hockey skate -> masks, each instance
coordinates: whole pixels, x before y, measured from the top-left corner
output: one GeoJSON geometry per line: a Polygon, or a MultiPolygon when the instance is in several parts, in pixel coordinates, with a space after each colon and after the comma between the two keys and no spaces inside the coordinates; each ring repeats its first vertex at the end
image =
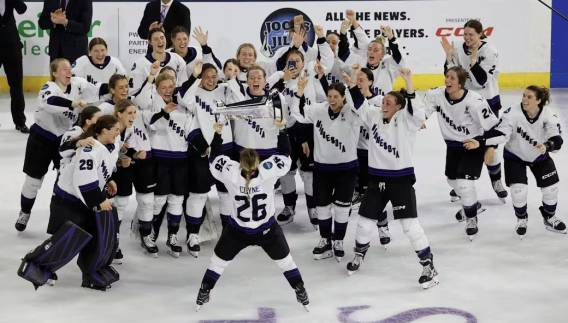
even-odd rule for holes
{"type": "MultiPolygon", "coordinates": [[[[461,210],[456,213],[455,217],[458,222],[462,222],[466,220],[465,212],[463,208],[461,210]]],[[[486,210],[479,201],[478,203],[477,201],[477,215],[478,215],[482,213],[486,210]]]]}
{"type": "Polygon", "coordinates": [[[181,246],[180,246],[178,241],[177,234],[168,234],[168,238],[166,242],[167,247],[169,248],[167,252],[170,255],[175,258],[178,258],[180,253],[183,251],[181,246]]]}
{"type": "Polygon", "coordinates": [[[200,251],[200,240],[198,235],[196,234],[189,234],[187,238],[187,243],[186,241],[187,247],[187,252],[193,256],[193,257],[197,258],[200,251]]]}
{"type": "Polygon", "coordinates": [[[109,266],[104,268],[93,273],[93,276],[83,274],[82,279],[82,283],[81,287],[88,288],[96,290],[105,291],[111,288],[111,283],[115,282],[119,280],[119,275],[113,267],[109,266]],[[106,281],[109,284],[105,283],[101,284],[101,281],[106,281]],[[106,279],[105,280],[101,280],[101,277],[106,279]],[[109,279],[106,278],[113,278],[109,279]]]}
{"type": "Polygon", "coordinates": [[[358,252],[356,248],[355,251],[356,249],[355,255],[351,262],[350,261],[347,265],[348,275],[350,276],[359,271],[364,261],[365,253],[361,252],[358,252]]]}
{"type": "Polygon", "coordinates": [[[112,263],[113,264],[121,265],[123,262],[123,255],[120,248],[118,248],[116,252],[113,260],[112,263]]]}
{"type": "Polygon", "coordinates": [[[477,223],[478,221],[477,216],[475,216],[471,218],[467,218],[465,230],[465,231],[468,236],[472,242],[478,232],[478,227],[477,223]]]}
{"type": "Polygon", "coordinates": [[[492,181],[492,185],[493,189],[497,195],[500,200],[504,203],[506,203],[506,199],[508,195],[508,193],[503,186],[501,180],[496,180],[498,181],[492,181]]]}
{"type": "Polygon", "coordinates": [[[319,228],[319,223],[317,215],[317,211],[316,208],[308,208],[308,213],[310,221],[310,223],[315,227],[313,228],[317,231],[319,228]]]}
{"type": "Polygon", "coordinates": [[[360,206],[363,196],[364,195],[358,192],[358,191],[354,191],[352,199],[351,208],[351,210],[357,210],[361,207],[360,206]]]}
{"type": "Polygon", "coordinates": [[[51,275],[50,279],[47,280],[46,284],[53,287],[54,285],[55,287],[55,283],[58,279],[58,275],[57,277],[56,273],[51,273],[51,275]]]}
{"type": "Polygon", "coordinates": [[[22,211],[20,211],[18,218],[15,225],[16,230],[19,232],[18,234],[24,231],[25,231],[28,222],[31,214],[30,213],[26,213],[22,211]]]}
{"type": "Polygon", "coordinates": [[[379,234],[380,241],[381,245],[385,248],[385,251],[387,249],[387,245],[390,243],[391,239],[388,223],[387,223],[383,225],[377,225],[379,234]]]}
{"type": "Polygon", "coordinates": [[[522,241],[524,235],[526,234],[528,221],[528,217],[524,217],[526,218],[517,218],[516,231],[522,241]]]}
{"type": "Polygon", "coordinates": [[[293,206],[285,206],[281,213],[277,216],[277,221],[280,226],[293,222],[295,213],[295,207],[293,206]]]}
{"type": "Polygon", "coordinates": [[[437,271],[434,267],[433,260],[433,254],[431,254],[425,259],[420,259],[420,263],[423,267],[422,273],[419,279],[419,283],[422,285],[423,289],[428,289],[435,286],[439,284],[438,275],[437,271]]]}
{"type": "Polygon", "coordinates": [[[298,302],[303,305],[306,311],[309,312],[309,306],[308,308],[309,301],[306,289],[304,288],[303,283],[299,283],[294,290],[295,290],[296,296],[298,302]]]}
{"type": "Polygon", "coordinates": [[[313,250],[314,259],[316,260],[320,260],[328,258],[333,256],[332,247],[330,239],[322,237],[319,242],[318,246],[313,250]]]}
{"type": "Polygon", "coordinates": [[[196,312],[206,303],[208,303],[210,299],[210,292],[211,290],[207,284],[202,284],[200,289],[198,293],[198,296],[196,302],[197,305],[196,312]]]}
{"type": "Polygon", "coordinates": [[[343,247],[343,240],[337,240],[333,242],[333,251],[336,261],[339,263],[344,256],[345,254],[343,247]]]}
{"type": "Polygon", "coordinates": [[[151,235],[141,237],[141,246],[142,246],[144,250],[144,254],[153,258],[157,258],[158,256],[158,248],[152,238],[152,234],[149,234],[151,235]]]}
{"type": "Polygon", "coordinates": [[[558,233],[566,234],[567,233],[566,229],[566,225],[558,218],[553,214],[549,214],[544,208],[542,205],[539,209],[543,217],[543,221],[547,230],[558,233]]]}
{"type": "Polygon", "coordinates": [[[451,202],[456,202],[461,200],[461,197],[457,195],[457,193],[452,189],[451,193],[450,191],[451,202]]]}
{"type": "Polygon", "coordinates": [[[138,221],[134,219],[131,221],[130,234],[130,238],[134,240],[138,240],[140,238],[139,225],[138,221]]]}

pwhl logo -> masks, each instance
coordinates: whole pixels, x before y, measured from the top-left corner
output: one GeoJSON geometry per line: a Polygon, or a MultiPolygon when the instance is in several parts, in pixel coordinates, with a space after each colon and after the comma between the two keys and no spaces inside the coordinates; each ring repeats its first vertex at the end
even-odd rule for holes
{"type": "Polygon", "coordinates": [[[289,32],[290,28],[290,21],[294,19],[295,16],[302,15],[303,17],[303,23],[307,32],[307,44],[311,47],[315,40],[315,33],[313,28],[313,24],[310,18],[302,12],[296,9],[290,8],[282,8],[271,13],[265,20],[262,26],[261,25],[260,36],[262,45],[261,52],[267,57],[272,57],[279,48],[290,45],[291,41],[289,32]]]}
{"type": "MultiPolygon", "coordinates": [[[[442,28],[438,28],[436,32],[436,36],[441,37],[446,37],[454,35],[454,36],[463,37],[464,35],[464,28],[462,27],[455,28],[453,27],[440,27],[442,28]]],[[[493,31],[494,27],[489,27],[483,30],[486,36],[490,37],[493,31]]]]}

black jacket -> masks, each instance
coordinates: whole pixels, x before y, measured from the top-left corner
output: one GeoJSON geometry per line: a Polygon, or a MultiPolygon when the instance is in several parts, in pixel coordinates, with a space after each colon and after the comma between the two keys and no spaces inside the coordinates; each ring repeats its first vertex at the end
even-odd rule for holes
{"type": "Polygon", "coordinates": [[[26,4],[21,0],[6,0],[5,7],[5,11],[4,16],[0,15],[0,44],[8,46],[12,46],[16,45],[22,47],[23,47],[19,35],[14,16],[14,9],[18,14],[22,14],[26,12],[27,8],[26,4]]]}
{"type": "MultiPolygon", "coordinates": [[[[190,10],[183,4],[177,0],[173,0],[164,21],[163,26],[165,33],[168,48],[172,46],[171,31],[178,26],[184,26],[191,34],[190,10]]],[[[158,0],[147,3],[142,20],[138,29],[138,34],[141,39],[147,40],[150,25],[155,22],[160,22],[161,14],[161,0],[158,0]]]]}
{"type": "Polygon", "coordinates": [[[55,12],[60,6],[61,0],[44,0],[44,6],[39,21],[40,28],[47,30],[51,30],[49,44],[50,62],[57,58],[67,58],[72,64],[77,58],[88,54],[88,38],[87,36],[90,31],[93,11],[92,6],[92,0],[69,0],[65,9],[68,22],[67,27],[59,24],[54,26],[51,20],[51,13],[55,12]]]}

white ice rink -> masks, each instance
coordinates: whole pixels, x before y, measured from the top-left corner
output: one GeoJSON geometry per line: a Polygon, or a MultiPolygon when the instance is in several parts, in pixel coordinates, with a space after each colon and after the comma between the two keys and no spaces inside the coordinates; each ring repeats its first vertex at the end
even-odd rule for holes
{"type": "MultiPolygon", "coordinates": [[[[355,211],[350,220],[345,243],[346,257],[339,264],[332,258],[315,262],[311,253],[320,238],[309,222],[303,194],[299,199],[295,221],[283,227],[296,262],[303,277],[310,299],[310,314],[296,301],[295,295],[279,269],[260,248],[249,248],[238,255],[222,276],[212,293],[211,302],[195,313],[195,302],[199,286],[212,254],[213,243],[204,243],[198,260],[184,252],[177,260],[165,253],[165,227],[160,235],[158,260],[142,255],[140,243],[129,238],[129,227],[135,204],[133,195],[121,228],[121,247],[125,257],[123,265],[115,266],[121,277],[108,292],[80,288],[81,276],[74,260],[58,272],[59,279],[55,287],[43,286],[36,292],[29,282],[18,277],[16,272],[24,255],[47,238],[46,230],[55,171],[48,173],[36,201],[27,230],[18,237],[14,226],[20,207],[20,193],[24,178],[22,170],[27,136],[15,131],[10,116],[8,93],[0,93],[0,100],[0,322],[53,323],[127,322],[138,323],[248,322],[271,323],[299,322],[462,323],[484,322],[491,323],[568,323],[568,236],[546,231],[540,214],[541,194],[529,174],[528,233],[521,242],[515,231],[516,218],[509,198],[505,205],[497,199],[485,170],[477,185],[479,199],[487,209],[479,218],[479,233],[472,243],[464,233],[464,223],[457,223],[454,217],[461,204],[450,202],[448,185],[444,175],[445,145],[434,117],[427,122],[427,129],[420,131],[415,148],[416,190],[420,221],[429,239],[440,281],[438,286],[426,291],[417,283],[422,268],[399,223],[390,221],[390,229],[393,239],[385,252],[375,235],[361,271],[348,278],[345,264],[353,257],[354,235],[358,216],[355,211]]],[[[568,159],[565,148],[553,156],[561,178],[557,215],[567,223],[568,159]]],[[[553,91],[552,103],[562,120],[563,129],[568,129],[568,90],[553,91]]],[[[521,102],[522,90],[501,91],[504,107],[521,102]]],[[[26,96],[28,126],[32,126],[36,95],[29,92],[26,96]]],[[[212,191],[211,195],[215,210],[219,200],[212,191]]],[[[281,195],[277,197],[277,211],[283,207],[281,195]]],[[[180,228],[180,237],[185,237],[185,228],[180,228]]],[[[389,218],[393,214],[388,206],[389,218]]]]}

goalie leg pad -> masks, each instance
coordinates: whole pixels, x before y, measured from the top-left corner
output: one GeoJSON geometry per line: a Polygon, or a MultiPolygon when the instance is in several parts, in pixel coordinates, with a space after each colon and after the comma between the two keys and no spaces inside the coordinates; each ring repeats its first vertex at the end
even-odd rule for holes
{"type": "Polygon", "coordinates": [[[49,278],[51,280],[54,273],[72,260],[87,244],[93,238],[90,234],[70,221],[66,221],[58,231],[40,245],[26,255],[23,259],[18,271],[19,276],[31,282],[36,288],[45,284],[49,278]]]}

